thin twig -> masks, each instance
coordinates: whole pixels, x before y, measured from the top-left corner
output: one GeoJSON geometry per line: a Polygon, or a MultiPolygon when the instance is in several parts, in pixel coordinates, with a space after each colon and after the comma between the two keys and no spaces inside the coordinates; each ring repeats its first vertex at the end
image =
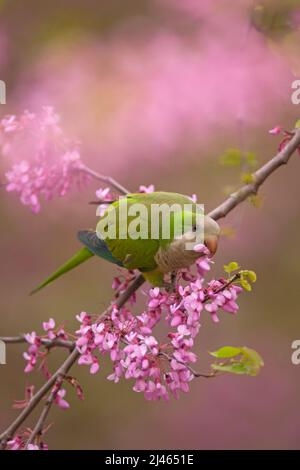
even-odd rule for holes
{"type": "Polygon", "coordinates": [[[250,183],[243,186],[238,190],[232,194],[220,205],[209,213],[208,215],[214,219],[217,220],[224,217],[238,205],[247,199],[249,196],[257,194],[260,187],[269,176],[276,170],[283,165],[287,164],[292,155],[300,145],[300,129],[296,129],[292,138],[283,149],[264,165],[255,172],[253,174],[253,182],[250,183]]]}
{"type": "Polygon", "coordinates": [[[157,355],[163,357],[168,360],[169,364],[174,358],[176,361],[176,362],[182,365],[187,369],[197,378],[211,378],[215,376],[216,374],[215,372],[209,373],[211,374],[200,373],[196,371],[190,366],[182,361],[176,359],[165,352],[162,351],[157,355]]]}
{"type": "Polygon", "coordinates": [[[41,414],[36,424],[36,425],[30,435],[25,448],[28,449],[28,446],[33,443],[36,438],[36,437],[40,437],[42,435],[45,422],[50,411],[52,405],[55,400],[60,389],[63,383],[63,379],[59,378],[56,382],[54,386],[47,399],[41,414]]]}
{"type": "MultiPolygon", "coordinates": [[[[218,289],[214,292],[215,295],[223,291],[233,283],[241,278],[241,273],[239,272],[235,274],[228,279],[225,284],[224,284],[218,289]]],[[[203,303],[207,302],[210,298],[208,294],[204,299],[203,302],[203,303]]]]}
{"type": "Polygon", "coordinates": [[[84,165],[80,167],[80,171],[81,171],[87,174],[100,181],[109,185],[120,193],[125,195],[131,192],[119,183],[113,178],[112,177],[103,175],[95,171],[84,165]]]}
{"type": "MultiPolygon", "coordinates": [[[[74,342],[69,340],[65,340],[58,338],[56,338],[52,340],[48,338],[41,338],[41,343],[47,347],[49,349],[53,347],[60,347],[70,349],[70,350],[74,348],[74,342]]],[[[25,338],[25,335],[21,335],[12,337],[0,337],[0,341],[2,341],[7,344],[22,344],[27,342],[25,338]]]]}
{"type": "Polygon", "coordinates": [[[116,203],[116,199],[113,200],[107,201],[103,200],[93,201],[89,201],[88,204],[90,205],[109,205],[114,203],[115,201],[116,203]]]}

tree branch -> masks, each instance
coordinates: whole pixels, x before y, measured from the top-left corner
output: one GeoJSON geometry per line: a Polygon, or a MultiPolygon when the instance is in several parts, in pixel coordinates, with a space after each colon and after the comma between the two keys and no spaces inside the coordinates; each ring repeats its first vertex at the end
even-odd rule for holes
{"type": "MultiPolygon", "coordinates": [[[[53,339],[53,340],[46,338],[41,338],[41,340],[42,344],[46,346],[47,348],[58,347],[66,348],[72,350],[74,347],[74,342],[69,340],[64,340],[57,338],[53,339]]],[[[6,344],[22,344],[27,342],[23,333],[22,335],[11,337],[0,337],[0,341],[2,341],[6,344]]]]}
{"type": "Polygon", "coordinates": [[[282,150],[264,165],[255,172],[253,174],[253,182],[245,185],[231,195],[220,205],[209,213],[208,215],[214,219],[217,220],[224,217],[238,205],[247,199],[249,196],[257,194],[260,187],[269,176],[282,165],[287,164],[292,155],[300,145],[300,129],[295,129],[293,137],[282,150]]]}
{"type": "Polygon", "coordinates": [[[84,165],[83,164],[79,170],[91,176],[99,181],[100,181],[109,185],[120,193],[125,195],[131,192],[119,183],[113,178],[112,177],[103,175],[95,171],[84,165]]]}

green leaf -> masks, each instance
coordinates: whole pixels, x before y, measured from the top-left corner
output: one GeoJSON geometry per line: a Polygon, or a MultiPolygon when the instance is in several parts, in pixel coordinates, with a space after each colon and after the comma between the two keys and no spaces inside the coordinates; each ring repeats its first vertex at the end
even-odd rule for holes
{"type": "Polygon", "coordinates": [[[255,375],[259,372],[260,368],[264,366],[264,362],[262,358],[259,354],[258,352],[253,349],[247,347],[243,347],[242,349],[244,358],[244,362],[251,366],[252,373],[253,372],[255,372],[254,376],[255,375]]]}
{"type": "Polygon", "coordinates": [[[247,152],[245,155],[247,163],[249,166],[254,167],[257,165],[257,160],[256,156],[254,152],[247,152]]]}
{"type": "Polygon", "coordinates": [[[237,262],[231,262],[227,265],[224,265],[224,271],[230,275],[231,273],[232,272],[238,270],[240,268],[237,262]]]}
{"type": "Polygon", "coordinates": [[[256,208],[262,207],[261,206],[263,201],[261,196],[254,194],[252,194],[248,199],[251,204],[256,208]]]}
{"type": "Polygon", "coordinates": [[[240,280],[238,280],[238,281],[245,290],[250,291],[252,290],[251,284],[249,283],[255,283],[257,279],[256,273],[254,271],[250,270],[243,270],[239,272],[240,276],[240,280]]]}
{"type": "Polygon", "coordinates": [[[220,158],[220,162],[225,166],[231,167],[240,166],[241,162],[241,153],[240,149],[236,148],[228,148],[220,158]]]}
{"type": "Polygon", "coordinates": [[[215,351],[208,353],[211,355],[218,358],[231,358],[241,354],[242,349],[238,347],[226,346],[223,347],[215,351]]]}
{"type": "Polygon", "coordinates": [[[237,374],[249,375],[253,375],[251,374],[250,374],[248,369],[247,366],[241,363],[232,363],[234,364],[224,365],[212,364],[212,368],[219,371],[237,374]]]}
{"type": "Polygon", "coordinates": [[[241,273],[242,277],[246,277],[248,278],[250,282],[255,283],[257,279],[257,276],[255,272],[251,270],[245,270],[241,271],[241,273]]]}
{"type": "Polygon", "coordinates": [[[254,177],[252,173],[243,173],[241,176],[241,181],[245,184],[250,184],[254,182],[254,177]]]}
{"type": "Polygon", "coordinates": [[[232,373],[237,374],[241,374],[253,376],[257,375],[260,371],[264,364],[263,360],[259,354],[253,349],[246,347],[240,347],[226,346],[221,348],[216,351],[209,353],[218,359],[228,359],[224,361],[219,361],[211,365],[212,369],[216,371],[232,373]]]}
{"type": "Polygon", "coordinates": [[[241,279],[240,282],[241,286],[247,291],[250,292],[252,289],[251,284],[245,279],[241,279]]]}

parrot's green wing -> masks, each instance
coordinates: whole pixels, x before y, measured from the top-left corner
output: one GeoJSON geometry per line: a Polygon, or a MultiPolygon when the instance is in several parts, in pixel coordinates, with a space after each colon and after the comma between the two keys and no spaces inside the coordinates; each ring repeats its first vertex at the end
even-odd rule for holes
{"type": "Polygon", "coordinates": [[[130,269],[138,269],[142,272],[149,273],[155,279],[161,280],[161,273],[156,271],[157,266],[155,260],[155,255],[160,247],[165,248],[172,239],[168,240],[163,240],[159,238],[151,239],[151,205],[156,204],[160,205],[165,204],[169,205],[178,204],[182,207],[186,204],[191,204],[192,200],[186,196],[176,193],[160,192],[131,194],[111,204],[100,221],[110,213],[113,209],[116,214],[116,232],[115,237],[101,237],[101,231],[80,231],[78,235],[79,240],[86,246],[82,249],[37,287],[31,292],[34,293],[46,286],[59,277],[95,255],[115,264],[130,269]],[[126,203],[128,207],[134,204],[143,204],[147,210],[145,215],[141,214],[140,217],[141,222],[148,222],[148,229],[147,238],[140,238],[134,239],[130,236],[136,231],[136,224],[131,227],[131,223],[137,217],[120,215],[120,207],[126,203]],[[122,229],[128,236],[124,238],[119,236],[122,229]]]}
{"type": "MultiPolygon", "coordinates": [[[[172,240],[151,239],[151,205],[155,204],[160,205],[165,204],[169,205],[178,204],[181,208],[186,204],[192,204],[192,200],[188,197],[176,193],[160,192],[131,194],[111,204],[104,215],[107,221],[105,242],[109,250],[113,257],[121,261],[124,267],[128,269],[138,269],[143,272],[155,270],[157,266],[155,260],[155,256],[159,248],[167,244],[172,240]],[[141,212],[138,215],[141,224],[146,223],[148,228],[147,238],[132,238],[133,232],[142,228],[136,226],[135,222],[137,214],[133,216],[128,215],[128,209],[134,204],[142,204],[145,208],[145,213],[141,212]],[[108,235],[110,223],[116,225],[116,232],[114,238],[108,235]],[[122,230],[127,235],[124,237],[119,236],[122,230]],[[109,216],[114,210],[115,216],[110,219],[109,216]],[[122,205],[127,205],[123,212],[122,205]]],[[[99,228],[101,218],[97,228],[98,236],[104,235],[99,228]]]]}

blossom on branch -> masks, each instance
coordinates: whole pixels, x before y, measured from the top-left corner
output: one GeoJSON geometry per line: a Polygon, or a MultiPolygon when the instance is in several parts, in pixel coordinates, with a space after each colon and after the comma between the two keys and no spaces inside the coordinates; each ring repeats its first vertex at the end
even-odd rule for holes
{"type": "Polygon", "coordinates": [[[26,110],[19,118],[13,115],[7,116],[0,121],[0,147],[2,154],[10,160],[11,169],[6,172],[7,183],[6,188],[8,192],[16,192],[22,204],[29,206],[34,213],[40,212],[41,206],[41,197],[47,201],[56,196],[64,196],[74,183],[81,185],[90,177],[81,171],[83,167],[77,142],[73,142],[68,139],[59,125],[59,117],[54,111],[52,107],[44,107],[39,114],[30,113],[26,110]]]}
{"type": "MultiPolygon", "coordinates": [[[[77,362],[81,365],[88,365],[92,374],[96,373],[100,370],[99,355],[109,354],[113,365],[113,373],[108,376],[109,380],[117,382],[122,378],[134,380],[133,391],[142,392],[147,400],[169,399],[171,393],[177,399],[180,391],[189,392],[189,384],[195,376],[191,365],[197,361],[197,356],[192,350],[195,338],[198,334],[200,329],[200,315],[203,310],[208,311],[214,321],[220,321],[216,313],[220,310],[235,314],[238,310],[237,298],[242,289],[239,285],[228,283],[228,279],[223,278],[205,283],[204,276],[209,270],[211,262],[205,247],[198,247],[199,251],[203,251],[203,256],[197,262],[196,274],[190,270],[186,270],[179,275],[173,292],[162,290],[157,287],[149,290],[147,294],[148,298],[145,309],[142,313],[135,315],[126,307],[119,308],[113,307],[112,312],[96,322],[93,315],[82,312],[77,318],[81,324],[76,333],[78,337],[75,345],[81,356],[77,362]],[[168,332],[165,342],[160,342],[154,335],[154,328],[163,318],[174,331],[168,332]],[[182,285],[182,281],[188,279],[188,285],[182,285]]],[[[119,278],[115,278],[113,284],[117,294],[124,283],[119,278]]]]}

